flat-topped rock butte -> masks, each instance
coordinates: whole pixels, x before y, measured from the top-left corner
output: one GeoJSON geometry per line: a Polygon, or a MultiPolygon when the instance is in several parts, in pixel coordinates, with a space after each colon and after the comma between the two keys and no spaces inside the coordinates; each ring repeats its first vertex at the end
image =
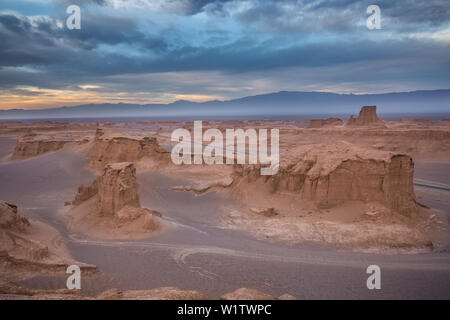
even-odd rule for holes
{"type": "Polygon", "coordinates": [[[363,106],[357,118],[353,117],[353,114],[350,118],[347,123],[348,126],[357,126],[378,125],[383,125],[383,121],[377,116],[376,110],[376,106],[363,106]]]}
{"type": "Polygon", "coordinates": [[[267,192],[276,193],[286,191],[294,192],[296,198],[313,202],[320,208],[328,208],[348,201],[357,200],[365,202],[379,202],[390,209],[408,216],[413,216],[417,211],[413,185],[414,164],[412,158],[407,155],[358,147],[346,142],[339,142],[333,145],[312,145],[302,146],[287,150],[281,156],[282,161],[278,172],[274,176],[264,177],[259,175],[257,166],[250,165],[243,166],[242,170],[236,169],[237,174],[246,179],[248,184],[260,182],[267,186],[267,192]]]}

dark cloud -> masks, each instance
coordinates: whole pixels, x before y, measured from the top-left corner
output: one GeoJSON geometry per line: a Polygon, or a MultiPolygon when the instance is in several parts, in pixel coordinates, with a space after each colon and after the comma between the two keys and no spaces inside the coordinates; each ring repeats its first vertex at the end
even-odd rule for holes
{"type": "Polygon", "coordinates": [[[33,27],[29,19],[24,17],[17,17],[13,15],[4,14],[0,16],[0,37],[2,40],[0,43],[0,66],[46,65],[47,64],[61,62],[66,54],[70,54],[67,49],[64,53],[64,48],[56,43],[57,39],[52,36],[52,32],[49,28],[48,22],[44,20],[37,21],[37,26],[33,27]]]}
{"type": "Polygon", "coordinates": [[[83,22],[81,30],[69,30],[64,27],[58,28],[55,20],[40,18],[35,19],[32,27],[30,18],[17,16],[10,14],[0,14],[0,35],[2,39],[0,43],[0,66],[15,66],[65,63],[72,60],[78,60],[76,56],[91,55],[93,50],[102,45],[128,45],[150,51],[161,52],[167,49],[167,44],[163,36],[156,36],[146,35],[139,31],[136,23],[132,19],[119,17],[92,15],[87,14],[83,16],[83,22]]]}
{"type": "Polygon", "coordinates": [[[196,14],[203,11],[208,7],[212,10],[223,10],[223,4],[227,2],[230,2],[232,0],[188,0],[190,1],[185,1],[186,6],[185,7],[185,13],[188,14],[196,14]]]}
{"type": "MultiPolygon", "coordinates": [[[[114,14],[108,6],[109,1],[91,1],[95,9],[82,11],[82,30],[69,30],[57,26],[56,21],[65,22],[65,12],[57,17],[26,17],[8,13],[0,13],[0,68],[0,88],[12,89],[16,86],[33,86],[55,89],[69,88],[86,83],[103,83],[107,77],[114,88],[132,91],[143,87],[129,79],[130,86],[126,82],[114,83],[111,76],[134,75],[173,72],[217,72],[242,77],[246,74],[261,74],[274,75],[279,70],[308,70],[303,76],[314,77],[316,82],[324,81],[348,82],[359,81],[363,83],[386,80],[410,82],[413,77],[423,82],[440,82],[442,87],[448,87],[450,76],[447,71],[450,67],[450,44],[446,42],[435,42],[410,36],[407,32],[426,32],[449,23],[449,7],[444,1],[432,0],[422,2],[405,0],[397,1],[382,0],[376,2],[382,9],[382,21],[389,24],[380,33],[368,31],[364,26],[366,16],[365,9],[373,1],[322,1],[300,2],[291,0],[281,1],[252,1],[253,4],[239,9],[233,18],[234,28],[219,23],[222,16],[226,17],[232,14],[231,5],[238,5],[238,1],[177,0],[169,1],[173,8],[182,8],[174,15],[184,15],[181,19],[193,19],[183,23],[175,18],[167,20],[167,26],[151,26],[139,16],[121,10],[114,14]],[[200,33],[186,31],[197,21],[186,15],[194,15],[203,11],[214,25],[205,29],[200,33]],[[319,78],[312,70],[323,72],[319,78]],[[10,67],[30,67],[32,71],[24,69],[10,67]]],[[[284,71],[284,78],[291,78],[284,71]]]]}
{"type": "Polygon", "coordinates": [[[396,1],[388,0],[373,1],[369,0],[356,0],[306,1],[286,0],[276,1],[254,0],[253,5],[242,11],[237,15],[243,23],[257,25],[271,31],[300,33],[305,32],[340,32],[344,31],[357,33],[360,25],[367,17],[366,10],[369,5],[375,4],[380,7],[384,28],[394,32],[426,31],[428,29],[447,25],[450,19],[450,7],[447,0],[431,0],[427,1],[401,0],[396,1]]]}
{"type": "Polygon", "coordinates": [[[110,16],[92,15],[88,13],[83,15],[81,30],[67,30],[65,28],[58,32],[58,35],[72,42],[71,45],[75,48],[81,47],[87,49],[93,49],[102,44],[110,45],[125,44],[133,44],[143,41],[146,37],[143,33],[139,31],[136,22],[128,18],[110,16]]]}
{"type": "Polygon", "coordinates": [[[26,19],[22,19],[13,15],[0,15],[0,23],[5,30],[5,31],[9,31],[15,33],[21,34],[29,32],[31,28],[31,24],[26,19]]]}

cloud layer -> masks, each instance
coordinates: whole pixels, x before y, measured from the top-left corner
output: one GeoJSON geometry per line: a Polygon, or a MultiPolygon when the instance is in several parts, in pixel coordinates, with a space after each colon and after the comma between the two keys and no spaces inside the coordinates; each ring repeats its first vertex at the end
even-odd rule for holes
{"type": "Polygon", "coordinates": [[[86,102],[170,102],[179,98],[198,100],[235,98],[244,95],[283,90],[313,90],[341,92],[380,92],[402,90],[450,88],[450,7],[447,0],[413,1],[409,0],[389,1],[376,1],[381,9],[382,30],[370,30],[366,28],[366,8],[372,2],[350,0],[334,1],[200,0],[92,0],[88,1],[44,0],[4,0],[0,6],[0,108],[24,107],[29,108],[86,102]],[[69,30],[65,27],[66,9],[69,4],[79,4],[81,8],[81,30],[69,30]]]}

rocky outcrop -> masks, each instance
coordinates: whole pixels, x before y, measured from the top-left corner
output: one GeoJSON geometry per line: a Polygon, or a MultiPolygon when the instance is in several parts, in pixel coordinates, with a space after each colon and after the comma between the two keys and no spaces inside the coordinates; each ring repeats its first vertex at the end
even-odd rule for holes
{"type": "Polygon", "coordinates": [[[141,208],[139,196],[139,188],[136,175],[136,169],[133,163],[129,162],[124,162],[120,163],[115,163],[106,165],[101,176],[97,177],[91,185],[87,187],[83,185],[79,186],[77,194],[71,204],[78,205],[94,197],[96,198],[96,215],[102,217],[111,217],[117,227],[120,227],[138,220],[140,221],[140,227],[149,230],[154,229],[156,225],[153,220],[153,215],[160,216],[159,212],[153,211],[145,208],[141,208]]]}
{"type": "Polygon", "coordinates": [[[384,200],[389,205],[387,206],[395,211],[403,214],[409,216],[415,213],[417,209],[416,204],[413,182],[414,170],[414,162],[410,156],[398,154],[394,154],[390,159],[389,164],[386,169],[386,177],[383,182],[382,188],[384,195],[384,200]]]}
{"type": "Polygon", "coordinates": [[[308,128],[318,128],[335,126],[339,126],[344,124],[344,123],[341,119],[337,118],[330,118],[326,119],[315,119],[309,120],[308,124],[308,128]]]}
{"type": "MultiPolygon", "coordinates": [[[[446,228],[440,226],[440,222],[434,222],[432,217],[426,209],[419,207],[418,212],[412,219],[399,214],[394,214],[380,204],[372,203],[353,202],[322,210],[315,211],[311,208],[303,208],[296,206],[294,213],[283,211],[277,216],[267,218],[250,214],[245,210],[229,210],[227,217],[229,227],[248,232],[259,239],[279,241],[293,245],[308,243],[317,243],[330,245],[334,247],[360,252],[373,253],[419,253],[442,250],[446,245],[441,242],[447,237],[446,228]]],[[[290,201],[286,197],[282,199],[287,202],[295,203],[295,199],[290,201]]],[[[277,202],[276,197],[269,202],[277,202]]]]}
{"type": "Polygon", "coordinates": [[[333,145],[324,145],[320,144],[303,146],[287,151],[280,158],[282,159],[278,173],[272,176],[260,176],[258,166],[248,165],[240,167],[237,171],[236,187],[243,182],[255,183],[260,182],[271,193],[280,193],[288,191],[301,199],[315,203],[320,208],[331,207],[349,201],[357,200],[365,202],[378,202],[398,213],[408,216],[414,215],[417,210],[413,185],[414,164],[412,158],[407,155],[358,147],[346,142],[340,142],[333,145]]]}
{"type": "Polygon", "coordinates": [[[78,188],[78,190],[74,200],[70,204],[77,205],[78,205],[85,201],[86,201],[95,196],[98,192],[98,179],[96,179],[90,186],[86,186],[82,183],[78,188]]]}
{"type": "Polygon", "coordinates": [[[376,106],[363,106],[357,118],[353,117],[353,114],[350,118],[347,123],[348,126],[359,126],[380,125],[384,125],[382,120],[377,116],[376,110],[376,106]]]}
{"type": "Polygon", "coordinates": [[[30,226],[30,222],[24,217],[19,214],[17,206],[8,203],[4,201],[0,200],[0,230],[8,230],[12,231],[25,232],[26,228],[30,226]]]}
{"type": "Polygon", "coordinates": [[[41,243],[24,237],[28,231],[31,225],[28,219],[19,214],[16,206],[0,200],[0,260],[7,261],[14,259],[19,259],[37,261],[41,261],[49,256],[49,251],[47,247],[41,243]]]}
{"type": "Polygon", "coordinates": [[[136,176],[136,170],[133,163],[129,162],[123,162],[106,165],[101,176],[97,177],[90,186],[80,185],[74,200],[72,202],[73,205],[77,205],[97,195],[97,213],[101,216],[110,216],[114,217],[119,211],[125,207],[132,208],[140,208],[140,204],[138,190],[138,184],[136,176]]]}
{"type": "Polygon", "coordinates": [[[35,140],[31,137],[26,137],[19,140],[16,145],[11,158],[13,160],[29,158],[50,152],[53,152],[62,149],[66,144],[71,141],[53,140],[35,140]]]}
{"type": "Polygon", "coordinates": [[[133,207],[140,207],[140,204],[138,190],[138,184],[136,176],[136,170],[133,163],[127,162],[117,163],[108,165],[104,168],[103,175],[98,180],[98,214],[102,216],[115,216],[120,210],[126,206],[133,207]]]}
{"type": "Polygon", "coordinates": [[[56,230],[40,222],[34,221],[30,221],[19,213],[17,206],[8,203],[4,201],[0,200],[0,274],[6,269],[6,273],[20,273],[24,275],[31,273],[64,273],[68,265],[77,264],[85,271],[92,273],[98,272],[97,267],[82,264],[71,259],[63,246],[62,239],[56,230]]]}
{"type": "Polygon", "coordinates": [[[159,212],[145,208],[141,208],[126,206],[116,213],[115,217],[115,221],[118,227],[123,226],[138,220],[140,221],[140,227],[146,230],[151,230],[156,229],[156,224],[152,216],[161,216],[159,212]]]}
{"type": "Polygon", "coordinates": [[[90,166],[97,169],[102,169],[107,164],[121,162],[134,162],[146,157],[150,157],[158,159],[168,157],[169,154],[166,150],[159,146],[158,140],[154,137],[133,138],[125,136],[111,136],[105,135],[104,131],[98,128],[97,130],[94,142],[88,153],[88,157],[90,166]]]}

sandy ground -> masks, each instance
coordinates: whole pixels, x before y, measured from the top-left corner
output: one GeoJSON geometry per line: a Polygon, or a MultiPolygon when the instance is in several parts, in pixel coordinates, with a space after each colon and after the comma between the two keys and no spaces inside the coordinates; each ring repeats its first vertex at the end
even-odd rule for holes
{"type": "MultiPolygon", "coordinates": [[[[433,299],[450,298],[450,256],[448,251],[402,255],[360,253],[308,242],[298,245],[264,239],[236,229],[224,222],[224,217],[232,210],[240,207],[240,203],[229,198],[220,186],[208,192],[179,191],[192,184],[192,177],[162,170],[138,170],[138,175],[142,205],[161,211],[163,223],[171,230],[147,238],[134,240],[95,239],[85,234],[67,230],[67,221],[64,215],[64,202],[72,200],[80,183],[89,184],[95,176],[86,166],[86,158],[77,149],[69,148],[25,160],[9,161],[8,157],[14,148],[17,134],[8,133],[8,137],[0,137],[0,156],[3,160],[0,166],[0,197],[18,205],[24,215],[51,225],[60,232],[72,257],[77,260],[98,266],[103,275],[84,278],[82,288],[84,294],[97,294],[105,290],[116,287],[123,289],[145,289],[168,286],[173,286],[188,290],[197,290],[213,298],[242,287],[250,287],[275,296],[288,293],[301,299],[354,298],[378,299],[419,298],[433,299]],[[365,270],[369,264],[378,264],[382,269],[382,291],[368,291],[365,285],[367,277],[365,270]]],[[[447,190],[433,187],[423,183],[415,188],[418,200],[427,206],[441,210],[441,214],[448,219],[450,204],[447,190]]],[[[450,185],[448,174],[450,165],[442,160],[438,166],[431,162],[419,151],[423,160],[416,163],[416,178],[430,182],[450,185]]],[[[59,289],[65,286],[66,277],[41,275],[22,281],[21,285],[41,289],[59,289]]],[[[126,124],[127,128],[135,134],[142,135],[158,131],[164,136],[177,124],[169,123],[162,131],[157,124],[145,125],[126,124]]],[[[226,173],[219,177],[226,186],[226,173]]],[[[296,131],[304,129],[293,126],[290,130],[296,131]]],[[[206,185],[195,186],[201,191],[206,185]]],[[[445,158],[445,149],[439,156],[445,158]]],[[[162,136],[161,145],[165,142],[162,136]]]]}

